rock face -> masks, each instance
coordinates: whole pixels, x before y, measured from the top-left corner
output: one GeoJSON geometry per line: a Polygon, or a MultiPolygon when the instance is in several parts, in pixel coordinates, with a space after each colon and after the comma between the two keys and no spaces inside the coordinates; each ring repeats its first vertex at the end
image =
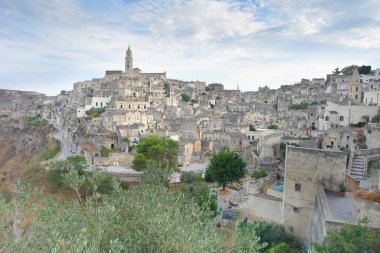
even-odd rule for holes
{"type": "Polygon", "coordinates": [[[51,139],[49,135],[54,129],[45,121],[41,117],[46,109],[40,106],[46,98],[45,95],[33,92],[29,92],[6,90],[0,90],[0,179],[0,184],[10,182],[16,181],[23,172],[26,163],[30,161],[33,157],[39,156],[42,151],[51,145],[51,139]]]}

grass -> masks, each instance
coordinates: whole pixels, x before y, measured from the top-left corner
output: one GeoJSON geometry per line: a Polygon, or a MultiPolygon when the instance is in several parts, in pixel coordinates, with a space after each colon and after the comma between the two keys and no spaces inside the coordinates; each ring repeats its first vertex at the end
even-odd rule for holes
{"type": "Polygon", "coordinates": [[[49,160],[55,157],[61,150],[61,146],[59,144],[55,144],[53,147],[43,152],[41,156],[42,160],[49,160]]]}

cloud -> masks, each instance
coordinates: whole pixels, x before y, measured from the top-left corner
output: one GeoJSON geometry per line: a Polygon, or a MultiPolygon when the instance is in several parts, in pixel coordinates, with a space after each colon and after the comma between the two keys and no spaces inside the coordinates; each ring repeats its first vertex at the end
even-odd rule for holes
{"type": "Polygon", "coordinates": [[[223,82],[227,88],[235,88],[238,83],[243,90],[254,89],[259,85],[268,85],[277,86],[288,81],[296,81],[303,77],[310,78],[323,76],[334,68],[352,64],[377,64],[379,56],[374,50],[380,47],[380,3],[375,0],[359,2],[355,0],[340,1],[320,0],[313,1],[295,0],[251,0],[245,1],[223,0],[179,0],[101,1],[79,0],[53,1],[35,0],[3,0],[0,12],[0,88],[11,88],[34,89],[54,94],[63,89],[72,89],[72,82],[103,76],[105,69],[123,69],[125,51],[130,43],[134,56],[134,63],[144,71],[167,71],[169,77],[187,80],[203,80],[207,82],[223,82]]]}

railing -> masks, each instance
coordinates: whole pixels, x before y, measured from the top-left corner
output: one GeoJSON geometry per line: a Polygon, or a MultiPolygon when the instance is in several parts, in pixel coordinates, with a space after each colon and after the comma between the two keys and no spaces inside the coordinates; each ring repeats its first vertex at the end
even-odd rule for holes
{"type": "Polygon", "coordinates": [[[366,149],[359,149],[355,150],[355,155],[376,156],[376,155],[380,156],[380,147],[376,147],[378,148],[366,149]]]}

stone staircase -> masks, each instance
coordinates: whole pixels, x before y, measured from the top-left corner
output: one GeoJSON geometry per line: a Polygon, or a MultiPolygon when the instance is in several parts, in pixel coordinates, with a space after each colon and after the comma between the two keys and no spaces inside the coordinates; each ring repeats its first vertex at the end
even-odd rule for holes
{"type": "Polygon", "coordinates": [[[367,168],[366,167],[366,160],[367,160],[365,155],[355,155],[353,159],[352,166],[350,173],[351,177],[358,180],[364,180],[367,168]]]}
{"type": "Polygon", "coordinates": [[[366,180],[367,174],[368,162],[372,159],[380,159],[380,147],[376,148],[368,149],[359,149],[354,151],[354,152],[351,169],[349,175],[355,179],[360,180],[358,181],[366,180]]]}

